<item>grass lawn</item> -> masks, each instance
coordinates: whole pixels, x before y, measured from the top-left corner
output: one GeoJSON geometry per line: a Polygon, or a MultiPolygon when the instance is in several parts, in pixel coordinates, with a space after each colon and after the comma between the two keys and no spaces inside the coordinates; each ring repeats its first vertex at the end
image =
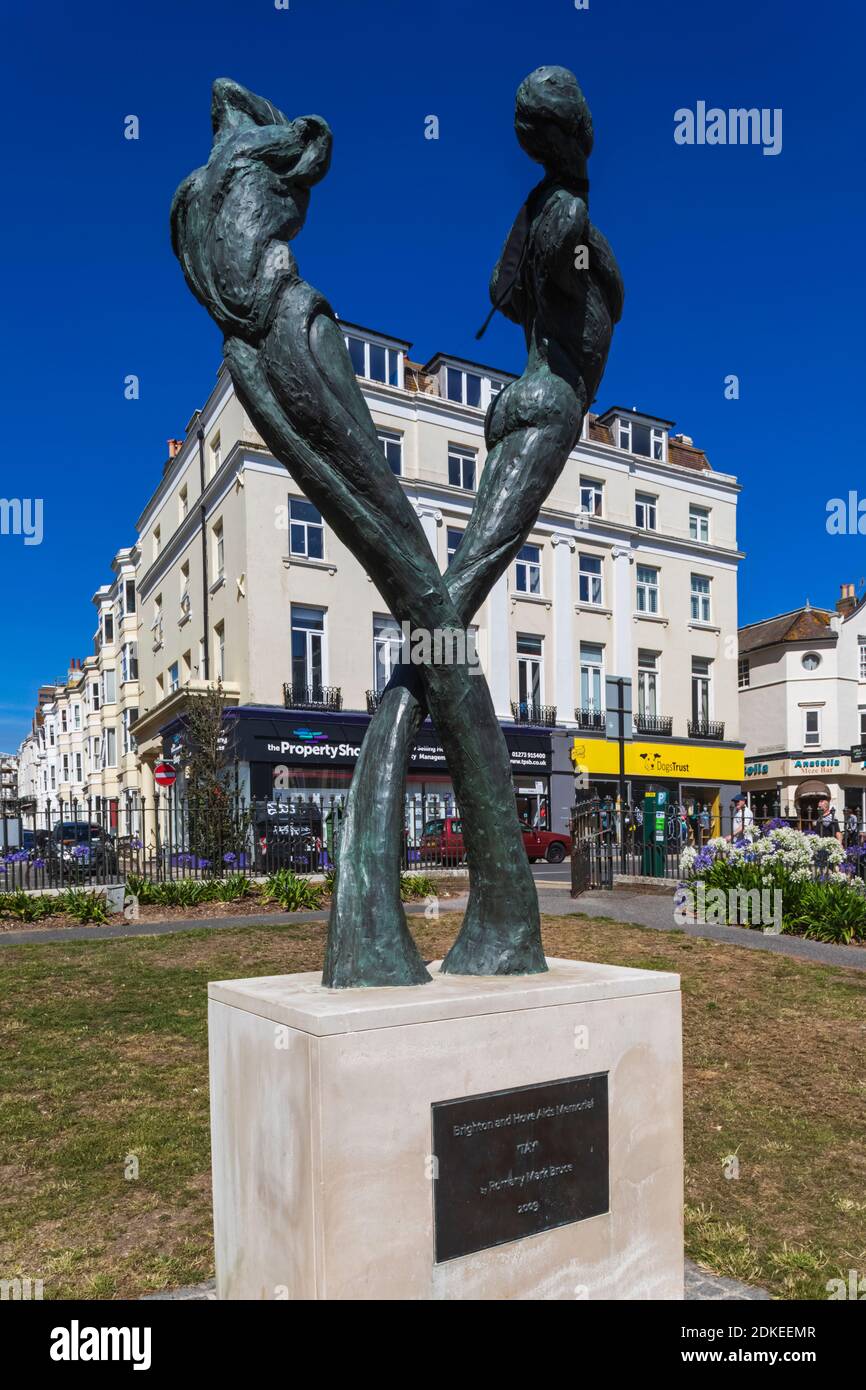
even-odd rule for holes
{"type": "MultiPolygon", "coordinates": [[[[206,1033],[206,981],[321,968],[325,924],[308,923],[98,942],[3,946],[0,960],[0,1277],[44,1278],[45,1297],[126,1297],[203,1280],[212,1272],[206,1033]]],[[[866,1268],[866,1152],[863,1145],[866,975],[631,925],[576,918],[545,918],[545,945],[549,954],[680,972],[684,991],[687,1251],[714,1271],[764,1285],[781,1297],[824,1298],[826,1280],[866,1268]],[[724,1161],[733,1154],[739,1162],[739,1179],[726,1179],[724,1161]]],[[[459,919],[454,914],[432,922],[410,919],[424,956],[439,957],[453,939],[459,919]]]]}

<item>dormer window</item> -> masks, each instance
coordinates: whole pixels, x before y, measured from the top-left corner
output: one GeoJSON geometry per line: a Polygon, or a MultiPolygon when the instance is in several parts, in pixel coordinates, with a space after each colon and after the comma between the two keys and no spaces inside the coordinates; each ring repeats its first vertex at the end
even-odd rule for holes
{"type": "Polygon", "coordinates": [[[348,334],[345,338],[353,368],[357,376],[401,388],[403,382],[403,351],[353,334],[348,334]]]}
{"type": "Polygon", "coordinates": [[[446,395],[447,399],[466,405],[480,407],[481,401],[481,387],[482,379],[480,375],[448,366],[446,370],[446,395]]]}
{"type": "Polygon", "coordinates": [[[638,420],[619,417],[617,421],[618,436],[617,441],[620,449],[659,461],[664,461],[666,454],[666,430],[646,424],[638,420]]]}

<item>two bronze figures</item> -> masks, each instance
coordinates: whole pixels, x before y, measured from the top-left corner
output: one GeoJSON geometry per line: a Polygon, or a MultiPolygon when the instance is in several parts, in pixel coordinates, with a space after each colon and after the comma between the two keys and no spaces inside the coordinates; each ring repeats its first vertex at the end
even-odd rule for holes
{"type": "MultiPolygon", "coordinates": [[[[268,447],[371,577],[393,616],[412,630],[449,630],[463,638],[480,606],[523,545],[576,442],[600,382],[624,293],[611,247],[589,220],[586,164],[594,142],[590,112],[572,73],[546,66],[528,76],[517,92],[515,127],[521,147],[545,169],[513,225],[490,282],[491,305],[523,328],[527,349],[526,370],[493,400],[484,423],[487,454],[474,508],[458,551],[441,575],[416,514],[385,457],[333,311],[325,298],[302,278],[288,244],[303,227],[312,188],[329,170],[332,140],[328,124],[317,115],[290,120],[268,102],[227,79],[214,83],[212,111],[214,138],[210,159],[178,188],[171,211],[172,242],[190,288],[223,331],[225,357],[239,398],[268,447]]],[[[330,987],[419,984],[430,979],[406,924],[399,892],[406,769],[413,741],[429,712],[442,743],[462,819],[469,860],[469,900],[460,933],[442,963],[444,973],[519,974],[545,970],[537,897],[518,824],[508,753],[486,682],[470,663],[433,662],[397,667],[366,733],[347,800],[322,979],[330,987]]]]}

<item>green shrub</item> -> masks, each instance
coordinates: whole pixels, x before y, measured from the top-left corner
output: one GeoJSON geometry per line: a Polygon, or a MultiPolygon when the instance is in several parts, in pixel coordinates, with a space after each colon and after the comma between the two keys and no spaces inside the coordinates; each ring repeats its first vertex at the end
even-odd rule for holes
{"type": "Polygon", "coordinates": [[[7,916],[23,922],[32,922],[40,920],[61,910],[56,896],[47,894],[33,895],[21,890],[0,894],[0,916],[7,916]]]}
{"type": "Polygon", "coordinates": [[[848,883],[824,882],[797,883],[796,903],[788,904],[783,895],[783,931],[823,942],[846,944],[856,941],[866,941],[866,899],[848,883]]]}
{"type": "Polygon", "coordinates": [[[210,900],[214,897],[214,885],[212,881],[193,879],[179,879],[159,885],[157,900],[161,905],[168,906],[193,907],[210,900]]]}
{"type": "Polygon", "coordinates": [[[326,870],[324,877],[324,890],[327,895],[333,897],[336,887],[337,868],[334,866],[326,870]]]}
{"type": "Polygon", "coordinates": [[[214,884],[213,893],[214,899],[225,902],[238,901],[254,894],[254,888],[247,876],[241,872],[234,872],[227,875],[224,879],[216,880],[214,884]]]}
{"type": "Polygon", "coordinates": [[[275,901],[286,911],[310,910],[322,906],[323,887],[297,875],[289,868],[283,868],[269,875],[262,893],[263,902],[275,901]]]}
{"type": "Polygon", "coordinates": [[[415,873],[401,875],[401,899],[405,901],[436,896],[436,888],[432,879],[427,875],[415,873]]]}
{"type": "Polygon", "coordinates": [[[103,924],[108,922],[107,902],[104,894],[82,888],[68,888],[56,896],[57,909],[78,921],[81,924],[91,923],[103,924]]]}
{"type": "Polygon", "coordinates": [[[156,900],[156,890],[158,886],[151,880],[141,875],[131,873],[127,875],[126,884],[126,892],[127,896],[135,897],[140,905],[153,904],[156,900]]]}

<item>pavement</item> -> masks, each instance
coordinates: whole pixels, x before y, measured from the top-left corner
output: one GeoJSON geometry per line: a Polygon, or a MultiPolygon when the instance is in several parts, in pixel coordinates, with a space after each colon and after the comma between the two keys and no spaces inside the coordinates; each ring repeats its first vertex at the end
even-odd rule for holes
{"type": "MultiPolygon", "coordinates": [[[[690,1260],[685,1260],[685,1301],[714,1301],[771,1300],[771,1295],[765,1290],[714,1274],[699,1267],[690,1260]]],[[[144,1296],[141,1301],[211,1301],[216,1299],[215,1280],[210,1280],[198,1285],[144,1296]]]]}
{"type": "Polygon", "coordinates": [[[619,888],[584,894],[574,900],[562,890],[539,890],[539,900],[542,912],[551,915],[577,914],[636,924],[661,931],[680,930],[687,935],[826,965],[866,970],[866,947],[837,945],[786,935],[775,935],[743,927],[690,922],[680,925],[673,920],[673,884],[669,893],[643,892],[619,888]]]}

